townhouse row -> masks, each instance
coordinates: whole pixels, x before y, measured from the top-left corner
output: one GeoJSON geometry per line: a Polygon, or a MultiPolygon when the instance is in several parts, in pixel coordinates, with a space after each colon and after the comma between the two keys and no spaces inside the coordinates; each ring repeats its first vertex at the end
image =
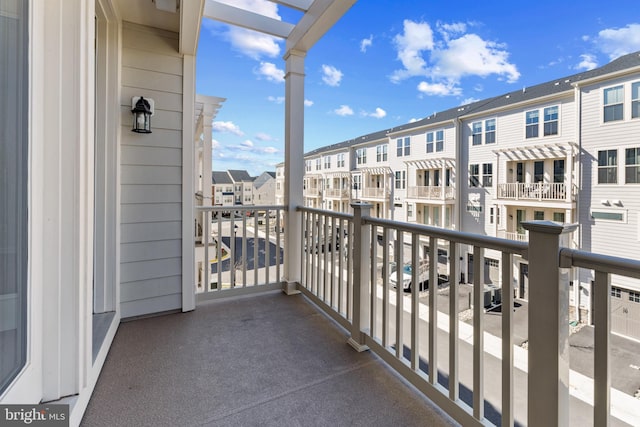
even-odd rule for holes
{"type": "MultiPolygon", "coordinates": [[[[304,201],[306,206],[340,212],[350,212],[350,205],[355,199],[372,204],[373,216],[523,241],[529,239],[521,223],[532,219],[580,224],[571,237],[570,246],[598,253],[637,258],[640,250],[640,52],[621,57],[602,67],[433,114],[419,121],[380,131],[314,150],[305,155],[304,201]]],[[[640,339],[640,282],[614,277],[612,283],[612,323],[614,332],[640,339]]],[[[589,323],[592,312],[591,273],[572,271],[571,318],[589,323]]],[[[513,288],[517,297],[528,300],[528,265],[526,259],[515,259],[513,288]]],[[[486,250],[484,262],[484,283],[498,284],[500,263],[498,255],[486,250]]],[[[460,264],[460,283],[473,283],[473,249],[461,248],[460,264]]],[[[276,171],[276,203],[280,203],[283,174],[281,164],[276,171]]]]}

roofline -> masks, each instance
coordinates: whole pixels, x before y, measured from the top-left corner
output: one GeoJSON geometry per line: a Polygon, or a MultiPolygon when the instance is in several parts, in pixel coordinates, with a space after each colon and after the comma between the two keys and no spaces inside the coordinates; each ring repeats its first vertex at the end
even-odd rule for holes
{"type": "Polygon", "coordinates": [[[640,71],[640,65],[638,65],[633,67],[624,69],[609,73],[589,78],[571,83],[572,87],[579,87],[595,83],[604,80],[635,73],[640,71]]]}

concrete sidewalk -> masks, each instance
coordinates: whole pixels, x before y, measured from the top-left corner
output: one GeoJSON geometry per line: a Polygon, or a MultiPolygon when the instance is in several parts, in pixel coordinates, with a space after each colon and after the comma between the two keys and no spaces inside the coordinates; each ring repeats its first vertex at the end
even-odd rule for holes
{"type": "MultiPolygon", "coordinates": [[[[640,400],[633,397],[633,388],[640,384],[640,371],[629,367],[629,365],[640,365],[640,343],[612,335],[611,368],[611,415],[624,423],[634,426],[640,425],[640,400]]],[[[570,395],[589,405],[593,405],[594,384],[591,377],[593,370],[593,331],[591,327],[586,327],[570,337],[570,361],[571,365],[570,376],[570,395]]],[[[499,313],[485,313],[484,350],[488,354],[501,361],[501,317],[499,313]]],[[[516,341],[526,341],[528,306],[525,301],[516,301],[519,305],[514,311],[514,327],[516,341]]],[[[528,372],[528,351],[520,345],[514,345],[514,367],[524,372],[528,372]]],[[[473,327],[471,322],[459,321],[459,339],[470,344],[473,344],[473,327]]],[[[449,315],[438,311],[438,329],[448,333],[449,329],[449,315]]],[[[420,303],[420,319],[428,323],[429,315],[428,304],[420,303]]],[[[448,307],[448,295],[439,295],[439,308],[448,307]]],[[[410,293],[405,295],[404,311],[410,312],[410,293]]],[[[382,289],[378,286],[378,297],[382,299],[382,289]]],[[[391,305],[395,305],[395,298],[390,298],[391,305]]],[[[428,301],[426,297],[420,300],[428,301]]]]}

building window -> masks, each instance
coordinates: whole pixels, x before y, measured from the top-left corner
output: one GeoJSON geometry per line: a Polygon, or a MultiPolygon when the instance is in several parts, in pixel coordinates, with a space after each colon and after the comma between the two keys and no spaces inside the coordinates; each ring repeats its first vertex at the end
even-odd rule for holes
{"type": "Polygon", "coordinates": [[[413,217],[413,204],[411,203],[407,203],[407,216],[409,217],[413,217]]]}
{"type": "Polygon", "coordinates": [[[485,163],[487,164],[483,164],[483,174],[482,179],[483,187],[492,187],[492,180],[493,176],[492,171],[492,163],[485,163]]]}
{"type": "Polygon", "coordinates": [[[345,165],[345,154],[343,153],[337,155],[337,167],[344,167],[345,165]]]}
{"type": "Polygon", "coordinates": [[[438,187],[441,185],[440,176],[440,169],[437,169],[433,170],[433,185],[437,187],[438,187]]]}
{"type": "Polygon", "coordinates": [[[395,188],[398,189],[405,189],[406,187],[406,171],[396,171],[395,174],[395,188]]]}
{"type": "Polygon", "coordinates": [[[634,82],[631,87],[632,89],[631,100],[632,98],[631,107],[631,112],[632,118],[640,118],[640,82],[634,82]]]}
{"type": "Polygon", "coordinates": [[[28,305],[27,282],[27,246],[28,242],[27,223],[29,215],[27,210],[28,182],[28,64],[28,20],[27,5],[32,2],[20,1],[8,2],[0,1],[0,83],[2,102],[0,118],[0,195],[0,268],[0,343],[0,396],[21,370],[26,361],[27,341],[27,313],[28,305]]]}
{"type": "Polygon", "coordinates": [[[485,121],[485,144],[492,144],[496,142],[496,119],[490,119],[485,121]]]}
{"type": "Polygon", "coordinates": [[[433,209],[433,225],[440,227],[441,226],[440,217],[440,207],[438,206],[434,206],[433,209]]]}
{"type": "Polygon", "coordinates": [[[623,119],[623,104],[624,98],[622,85],[615,87],[604,89],[604,122],[618,121],[623,119]]]}
{"type": "Polygon", "coordinates": [[[430,132],[426,134],[426,152],[428,153],[432,153],[434,150],[434,133],[432,132],[430,132]]]}
{"type": "Polygon", "coordinates": [[[640,294],[639,292],[629,291],[629,301],[637,303],[640,303],[640,294]]]}
{"type": "Polygon", "coordinates": [[[555,222],[564,223],[565,221],[565,213],[563,212],[554,212],[553,215],[553,221],[555,222]]]}
{"type": "Polygon", "coordinates": [[[559,134],[558,133],[558,106],[554,106],[552,107],[548,107],[544,109],[544,120],[543,129],[544,127],[543,136],[555,135],[559,134]]]}
{"type": "Polygon", "coordinates": [[[477,145],[481,145],[482,143],[482,122],[476,122],[472,123],[472,145],[476,146],[477,145]]]}
{"type": "Polygon", "coordinates": [[[309,160],[305,162],[305,170],[306,172],[310,172],[312,169],[312,165],[310,160],[309,160]]]}
{"type": "Polygon", "coordinates": [[[554,168],[554,175],[553,182],[556,183],[563,183],[565,178],[565,160],[563,159],[554,160],[553,166],[554,168]]]}
{"type": "Polygon", "coordinates": [[[410,155],[410,137],[404,137],[406,138],[401,138],[397,139],[397,157],[408,156],[410,155]]]}
{"type": "Polygon", "coordinates": [[[500,217],[501,213],[501,209],[498,205],[498,207],[496,207],[496,224],[500,224],[501,222],[500,217]]]}
{"type": "Polygon", "coordinates": [[[356,162],[358,165],[365,164],[366,164],[366,150],[365,148],[361,148],[361,149],[356,150],[356,162]]]}
{"type": "Polygon", "coordinates": [[[322,159],[318,158],[316,160],[316,170],[320,170],[321,168],[321,160],[322,159]]]}
{"type": "Polygon", "coordinates": [[[617,150],[602,150],[598,152],[598,184],[617,184],[617,150]]]}
{"type": "Polygon", "coordinates": [[[444,149],[444,130],[440,130],[436,132],[436,152],[442,152],[444,149]]]}
{"type": "Polygon", "coordinates": [[[478,187],[479,185],[479,165],[477,164],[471,164],[469,173],[470,175],[470,187],[478,187]]]}
{"type": "Polygon", "coordinates": [[[526,112],[526,138],[538,138],[539,111],[537,109],[532,111],[526,112]]]}
{"type": "Polygon", "coordinates": [[[625,211],[614,211],[608,210],[610,211],[591,211],[590,215],[592,219],[596,220],[600,220],[620,222],[626,222],[626,218],[625,211]]]}
{"type": "Polygon", "coordinates": [[[330,169],[331,167],[331,158],[330,156],[326,156],[324,159],[324,169],[330,169]]]}
{"type": "Polygon", "coordinates": [[[494,224],[494,207],[490,207],[489,216],[489,222],[490,224],[494,224]]]}
{"type": "Polygon", "coordinates": [[[536,183],[545,181],[544,180],[544,162],[542,161],[538,161],[534,162],[534,182],[536,183]]]}
{"type": "Polygon", "coordinates": [[[625,183],[640,183],[640,147],[634,148],[629,148],[625,150],[625,183]]]}
{"type": "Polygon", "coordinates": [[[354,190],[358,190],[361,189],[361,175],[354,175],[353,178],[353,188],[354,190]]]}
{"type": "Polygon", "coordinates": [[[544,220],[544,211],[534,211],[534,220],[544,220]]]}
{"type": "Polygon", "coordinates": [[[617,287],[611,287],[611,297],[617,298],[620,299],[622,295],[621,289],[617,287]]]}
{"type": "Polygon", "coordinates": [[[387,154],[388,144],[383,144],[385,145],[381,145],[377,146],[376,150],[377,158],[377,162],[383,162],[387,161],[387,154]]]}

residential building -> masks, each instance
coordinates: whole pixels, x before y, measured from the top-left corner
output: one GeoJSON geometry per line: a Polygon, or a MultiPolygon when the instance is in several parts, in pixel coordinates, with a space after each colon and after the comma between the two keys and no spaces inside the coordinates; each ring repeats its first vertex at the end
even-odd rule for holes
{"type": "MultiPolygon", "coordinates": [[[[212,171],[212,189],[214,200],[214,206],[233,206],[235,203],[236,197],[234,181],[227,171],[212,171]]],[[[241,193],[241,187],[240,189],[240,195],[241,193]]]]}
{"type": "MultiPolygon", "coordinates": [[[[351,174],[351,201],[360,200],[373,204],[372,216],[387,218],[520,241],[529,240],[523,223],[533,220],[545,220],[563,223],[579,223],[579,228],[570,235],[568,246],[602,253],[617,254],[634,257],[640,252],[640,236],[629,243],[629,236],[639,236],[636,180],[638,150],[636,146],[640,128],[640,55],[633,52],[601,67],[433,114],[415,122],[369,134],[306,153],[305,181],[309,189],[306,206],[320,207],[332,202],[325,190],[337,184],[329,178],[347,168],[351,174]],[[322,158],[334,157],[347,152],[350,165],[338,167],[322,158]]],[[[640,282],[626,277],[615,282],[613,300],[615,304],[613,331],[640,339],[640,282]]],[[[591,278],[575,268],[572,274],[571,317],[589,324],[592,315],[591,278]]],[[[525,301],[529,296],[527,259],[514,257],[514,294],[525,301]]],[[[485,252],[482,280],[487,284],[499,284],[500,262],[497,252],[485,252]]],[[[460,282],[474,283],[473,253],[464,247],[461,254],[460,282]]]]}
{"type": "Polygon", "coordinates": [[[276,172],[265,171],[253,181],[253,203],[256,205],[276,205],[276,172]]]}

